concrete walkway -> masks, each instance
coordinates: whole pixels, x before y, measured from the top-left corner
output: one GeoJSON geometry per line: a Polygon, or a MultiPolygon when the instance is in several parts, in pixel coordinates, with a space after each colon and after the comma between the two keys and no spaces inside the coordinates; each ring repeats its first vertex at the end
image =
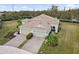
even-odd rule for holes
{"type": "Polygon", "coordinates": [[[22,42],[26,40],[26,36],[22,34],[18,35],[14,38],[10,40],[10,41],[3,45],[10,46],[17,47],[21,44],[24,43],[22,42]]]}
{"type": "Polygon", "coordinates": [[[45,39],[40,37],[34,37],[28,41],[22,48],[23,49],[30,52],[35,54],[38,53],[39,50],[42,45],[42,44],[45,39]]]}

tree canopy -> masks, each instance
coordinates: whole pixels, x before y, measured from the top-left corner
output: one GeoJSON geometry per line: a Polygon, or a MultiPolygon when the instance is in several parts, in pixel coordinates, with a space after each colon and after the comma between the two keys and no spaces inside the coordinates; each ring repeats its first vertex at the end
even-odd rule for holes
{"type": "Polygon", "coordinates": [[[52,5],[51,8],[47,9],[49,10],[44,10],[38,11],[40,10],[36,11],[35,10],[31,11],[22,11],[16,12],[18,11],[8,12],[7,11],[1,12],[4,14],[0,16],[0,18],[4,21],[11,20],[15,20],[27,18],[31,18],[39,15],[43,13],[53,17],[55,17],[59,19],[63,19],[68,20],[75,19],[79,20],[79,9],[73,9],[65,10],[65,7],[64,10],[58,10],[58,6],[52,5]]]}

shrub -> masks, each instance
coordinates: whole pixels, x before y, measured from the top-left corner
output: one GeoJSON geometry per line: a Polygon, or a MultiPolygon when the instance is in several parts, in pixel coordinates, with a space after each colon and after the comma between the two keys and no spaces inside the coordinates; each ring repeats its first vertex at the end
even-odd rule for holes
{"type": "Polygon", "coordinates": [[[48,39],[47,44],[50,46],[57,46],[58,44],[58,38],[54,35],[50,34],[52,35],[48,36],[48,37],[47,41],[48,39]]]}
{"type": "Polygon", "coordinates": [[[31,39],[33,37],[33,33],[29,33],[26,37],[26,39],[31,39]]]}
{"type": "Polygon", "coordinates": [[[58,44],[58,39],[55,35],[54,37],[53,35],[52,46],[57,46],[58,44]]]}

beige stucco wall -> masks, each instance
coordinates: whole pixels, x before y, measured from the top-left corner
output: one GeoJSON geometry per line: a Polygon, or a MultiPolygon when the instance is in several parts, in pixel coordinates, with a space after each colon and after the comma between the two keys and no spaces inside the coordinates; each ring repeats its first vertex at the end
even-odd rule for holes
{"type": "Polygon", "coordinates": [[[29,33],[33,33],[34,36],[42,37],[46,37],[50,31],[51,29],[48,30],[40,28],[26,28],[28,27],[24,28],[26,27],[21,27],[20,30],[21,34],[27,35],[29,33]]]}
{"type": "Polygon", "coordinates": [[[33,28],[33,33],[35,36],[42,37],[46,37],[48,34],[50,30],[48,32],[46,29],[38,28],[33,28]]]}

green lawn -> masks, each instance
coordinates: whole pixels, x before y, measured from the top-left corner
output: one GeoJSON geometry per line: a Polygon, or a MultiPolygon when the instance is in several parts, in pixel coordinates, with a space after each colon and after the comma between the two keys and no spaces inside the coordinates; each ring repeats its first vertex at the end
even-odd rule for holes
{"type": "Polygon", "coordinates": [[[4,21],[3,23],[3,27],[4,28],[0,29],[0,45],[2,45],[6,43],[6,42],[10,40],[10,39],[3,37],[6,35],[7,35],[8,32],[15,32],[17,30],[16,25],[17,27],[17,22],[15,21],[4,21]]]}
{"type": "Polygon", "coordinates": [[[79,24],[72,23],[62,22],[60,26],[61,26],[61,30],[60,31],[57,35],[58,39],[58,46],[54,47],[48,46],[49,45],[45,44],[45,41],[42,46],[43,47],[41,47],[39,52],[45,53],[50,54],[48,53],[53,54],[70,54],[74,53],[72,54],[79,53],[79,24]]]}

